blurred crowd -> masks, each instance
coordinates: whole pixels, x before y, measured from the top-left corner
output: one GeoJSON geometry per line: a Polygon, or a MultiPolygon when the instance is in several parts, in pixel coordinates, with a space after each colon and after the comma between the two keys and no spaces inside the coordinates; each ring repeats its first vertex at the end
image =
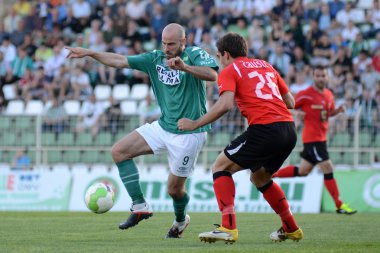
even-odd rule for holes
{"type": "MultiPolygon", "coordinates": [[[[8,6],[4,16],[0,20],[0,86],[15,83],[17,98],[26,101],[38,99],[45,102],[57,99],[58,104],[67,99],[92,100],[91,95],[95,86],[99,84],[113,85],[119,83],[149,83],[147,77],[138,71],[113,69],[86,59],[69,61],[65,59],[67,52],[64,45],[85,47],[98,51],[106,51],[126,55],[134,55],[160,47],[162,29],[169,23],[178,22],[187,28],[187,45],[201,47],[214,56],[216,52],[216,40],[228,31],[238,32],[248,40],[250,56],[265,59],[275,66],[286,81],[293,95],[312,84],[311,71],[313,65],[320,64],[329,66],[330,83],[328,87],[333,91],[337,104],[346,103],[347,112],[335,118],[331,130],[331,136],[340,131],[352,130],[353,120],[360,106],[362,110],[362,127],[367,129],[375,136],[380,128],[380,0],[343,1],[339,0],[183,0],[16,0],[8,6]]],[[[216,129],[224,128],[233,133],[244,124],[240,114],[233,111],[216,125],[216,129]]],[[[209,105],[217,98],[217,89],[212,85],[208,85],[209,105]]],[[[0,107],[6,107],[7,99],[0,88],[0,107]]]]}

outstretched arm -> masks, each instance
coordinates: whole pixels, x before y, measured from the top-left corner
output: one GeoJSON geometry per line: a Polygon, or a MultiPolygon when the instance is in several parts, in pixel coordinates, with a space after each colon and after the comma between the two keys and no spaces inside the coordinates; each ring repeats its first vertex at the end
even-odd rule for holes
{"type": "Polygon", "coordinates": [[[186,118],[183,118],[178,121],[178,128],[181,130],[193,130],[215,121],[227,112],[231,110],[233,108],[234,104],[234,99],[235,93],[230,91],[224,91],[218,100],[211,108],[207,113],[200,118],[194,121],[186,118]]]}
{"type": "Polygon", "coordinates": [[[91,57],[96,60],[103,64],[111,67],[120,68],[128,68],[130,67],[128,61],[126,57],[119,54],[112,53],[106,52],[98,52],[90,50],[85,48],[77,47],[64,47],[70,51],[67,57],[68,58],[70,59],[75,58],[82,58],[87,56],[91,57]]]}
{"type": "Polygon", "coordinates": [[[194,76],[199,79],[207,81],[216,81],[217,79],[217,72],[213,69],[211,67],[203,66],[193,66],[185,64],[180,57],[174,57],[176,58],[172,58],[167,61],[167,65],[171,68],[175,70],[180,70],[193,75],[194,76]]]}

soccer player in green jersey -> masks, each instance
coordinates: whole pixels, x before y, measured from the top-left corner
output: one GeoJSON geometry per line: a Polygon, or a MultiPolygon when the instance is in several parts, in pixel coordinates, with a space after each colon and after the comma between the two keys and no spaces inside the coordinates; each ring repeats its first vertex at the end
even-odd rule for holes
{"type": "Polygon", "coordinates": [[[185,29],[178,24],[173,23],[166,26],[162,33],[162,49],[127,57],[113,53],[92,51],[84,48],[65,47],[70,51],[67,58],[80,58],[88,56],[108,66],[119,68],[129,68],[143,71],[149,75],[154,93],[161,110],[162,115],[159,120],[142,126],[133,131],[117,142],[112,148],[112,157],[119,170],[120,176],[132,200],[131,214],[127,220],[119,225],[119,229],[127,229],[136,225],[142,220],[150,218],[153,214],[145,200],[139,182],[139,173],[133,158],[147,154],[167,152],[170,169],[168,180],[168,193],[173,199],[175,218],[173,225],[167,233],[166,238],[180,238],[191,219],[185,210],[190,198],[185,190],[185,181],[193,170],[199,153],[206,140],[206,131],[210,129],[210,124],[191,131],[180,131],[177,126],[177,121],[182,118],[198,119],[206,113],[206,92],[205,81],[216,81],[218,67],[215,59],[199,47],[186,47],[185,29]]]}

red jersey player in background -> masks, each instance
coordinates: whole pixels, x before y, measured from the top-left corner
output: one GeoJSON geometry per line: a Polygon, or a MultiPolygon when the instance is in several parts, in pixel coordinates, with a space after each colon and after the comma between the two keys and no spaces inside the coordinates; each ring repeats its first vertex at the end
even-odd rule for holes
{"type": "Polygon", "coordinates": [[[270,64],[263,60],[247,58],[248,47],[243,37],[235,33],[228,33],[217,41],[217,57],[224,68],[218,77],[219,99],[209,111],[199,119],[189,119],[183,118],[178,121],[178,128],[184,130],[192,130],[198,128],[214,121],[233,108],[235,101],[241,113],[248,119],[249,128],[230,143],[218,157],[212,167],[215,194],[219,208],[222,213],[222,224],[213,231],[199,234],[200,240],[207,242],[224,241],[228,243],[234,243],[238,238],[234,206],[235,186],[232,175],[240,170],[251,169],[251,182],[255,185],[276,213],[280,216],[282,223],[281,228],[270,235],[271,240],[282,241],[288,239],[298,241],[303,238],[303,232],[297,225],[283,191],[272,179],[272,174],[278,170],[289,155],[296,144],[296,133],[293,118],[288,108],[294,108],[294,99],[283,80],[277,72],[270,64]]]}
{"type": "Polygon", "coordinates": [[[307,176],[317,164],[324,174],[324,185],[332,197],[335,203],[337,213],[344,214],[353,214],[357,212],[340,199],[339,191],[336,181],[333,176],[333,166],[332,162],[329,158],[326,141],[327,137],[328,123],[328,118],[346,110],[343,104],[336,109],[332,92],[325,87],[328,80],[328,76],[327,69],[323,66],[318,66],[313,69],[313,80],[314,84],[308,88],[297,93],[296,100],[295,109],[299,109],[304,118],[304,125],[302,137],[304,148],[301,154],[301,162],[299,166],[291,165],[283,168],[272,176],[281,178],[288,177],[307,176]]]}

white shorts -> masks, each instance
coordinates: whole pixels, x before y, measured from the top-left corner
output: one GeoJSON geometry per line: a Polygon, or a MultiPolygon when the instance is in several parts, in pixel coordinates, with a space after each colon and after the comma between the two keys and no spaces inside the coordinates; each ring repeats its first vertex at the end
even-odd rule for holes
{"type": "Polygon", "coordinates": [[[184,134],[174,134],[166,131],[159,125],[158,121],[155,121],[150,124],[148,123],[136,129],[137,132],[143,137],[154,153],[154,155],[168,152],[168,160],[171,173],[180,177],[187,177],[191,175],[194,169],[198,156],[206,141],[208,132],[184,134]]]}

